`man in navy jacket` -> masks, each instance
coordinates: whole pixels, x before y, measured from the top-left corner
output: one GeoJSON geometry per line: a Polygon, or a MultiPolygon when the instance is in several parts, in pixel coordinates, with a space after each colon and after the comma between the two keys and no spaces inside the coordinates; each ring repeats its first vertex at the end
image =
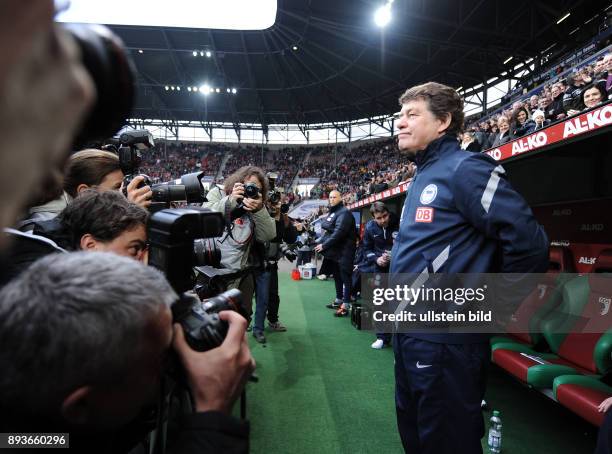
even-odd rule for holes
{"type": "MultiPolygon", "coordinates": [[[[394,239],[397,235],[399,228],[399,220],[397,216],[389,211],[386,205],[382,202],[378,201],[373,203],[370,208],[370,212],[373,217],[366,225],[363,237],[363,246],[364,260],[359,266],[358,273],[388,273],[391,256],[390,252],[393,246],[394,239]]],[[[389,344],[391,340],[391,333],[378,332],[376,341],[371,346],[375,349],[380,349],[389,344]]]]}
{"type": "MultiPolygon", "coordinates": [[[[545,272],[548,265],[548,239],[525,201],[507,182],[504,168],[486,154],[468,153],[460,149],[457,138],[463,127],[463,102],[454,89],[437,83],[430,82],[408,89],[400,98],[401,112],[398,124],[398,144],[401,151],[412,156],[417,164],[417,172],[409,188],[400,220],[400,230],[393,247],[390,274],[391,279],[399,273],[418,273],[420,281],[426,282],[432,273],[532,273],[545,272]]],[[[397,419],[404,450],[411,453],[456,453],[458,449],[465,454],[480,453],[484,426],[480,405],[485,392],[485,373],[490,353],[487,335],[440,332],[397,334],[394,339],[397,419]]]]}
{"type": "Polygon", "coordinates": [[[336,316],[347,316],[350,305],[350,299],[352,280],[352,271],[356,245],[355,219],[352,214],[343,204],[340,191],[332,190],[329,196],[330,209],[326,218],[322,221],[321,226],[325,233],[320,242],[314,249],[335,264],[333,272],[336,290],[336,299],[327,307],[338,308],[336,316]]]}

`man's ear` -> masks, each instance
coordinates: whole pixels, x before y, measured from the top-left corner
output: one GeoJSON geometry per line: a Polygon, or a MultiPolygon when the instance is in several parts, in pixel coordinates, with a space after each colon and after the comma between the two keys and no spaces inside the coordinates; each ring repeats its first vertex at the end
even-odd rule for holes
{"type": "Polygon", "coordinates": [[[92,251],[97,249],[98,242],[91,234],[87,233],[82,236],[80,240],[80,249],[84,251],[92,251]]]}
{"type": "Polygon", "coordinates": [[[440,121],[440,125],[438,129],[438,134],[443,134],[447,129],[450,125],[452,118],[451,114],[447,112],[444,120],[439,119],[440,121]]]}
{"type": "Polygon", "coordinates": [[[77,196],[82,192],[90,188],[88,185],[84,184],[79,184],[76,189],[77,196]]]}
{"type": "Polygon", "coordinates": [[[70,393],[62,402],[61,413],[65,420],[72,424],[81,425],[87,424],[90,421],[92,413],[92,389],[88,386],[83,386],[70,393]]]}

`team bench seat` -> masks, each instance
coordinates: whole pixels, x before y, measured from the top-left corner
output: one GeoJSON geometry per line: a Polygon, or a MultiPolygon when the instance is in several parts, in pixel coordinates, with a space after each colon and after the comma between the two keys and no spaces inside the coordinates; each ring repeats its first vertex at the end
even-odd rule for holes
{"type": "Polygon", "coordinates": [[[570,277],[565,273],[574,273],[574,263],[571,251],[564,247],[551,246],[549,252],[549,268],[543,279],[519,307],[507,326],[508,335],[492,337],[490,341],[492,348],[499,343],[517,343],[529,346],[536,346],[542,341],[541,328],[541,321],[556,307],[560,304],[562,295],[561,288],[563,284],[570,277]]]}
{"type": "MultiPolygon", "coordinates": [[[[543,336],[553,352],[549,354],[542,354],[523,344],[507,342],[496,343],[492,350],[492,358],[495,363],[522,381],[536,388],[552,388],[554,379],[563,375],[596,375],[606,372],[612,365],[612,334],[608,331],[612,325],[612,312],[609,301],[612,295],[612,274],[590,274],[571,279],[562,286],[562,300],[560,306],[549,314],[541,323],[543,336]]],[[[601,252],[593,271],[612,269],[612,249],[601,252]]]]}
{"type": "Polygon", "coordinates": [[[581,375],[563,375],[556,378],[553,383],[553,392],[555,400],[575,413],[596,426],[601,426],[604,420],[605,414],[598,411],[598,407],[603,400],[612,396],[612,387],[605,384],[596,377],[589,377],[581,375]]]}

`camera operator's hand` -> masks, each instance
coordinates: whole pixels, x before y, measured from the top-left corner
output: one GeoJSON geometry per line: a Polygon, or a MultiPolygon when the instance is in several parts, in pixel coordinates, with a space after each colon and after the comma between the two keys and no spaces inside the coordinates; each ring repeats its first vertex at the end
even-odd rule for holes
{"type": "Polygon", "coordinates": [[[147,185],[143,186],[142,188],[138,188],[139,185],[145,181],[145,177],[141,175],[138,175],[129,183],[126,189],[127,193],[127,197],[129,201],[138,205],[144,208],[148,208],[151,204],[151,199],[153,194],[151,188],[147,185]]]}
{"type": "Polygon", "coordinates": [[[246,320],[236,312],[230,311],[221,311],[218,316],[223,320],[227,321],[229,325],[228,332],[224,341],[220,346],[206,352],[199,352],[192,350],[186,342],[182,328],[178,323],[174,325],[175,332],[173,344],[182,361],[195,402],[197,412],[218,411],[229,414],[234,403],[240,395],[252,372],[255,368],[255,363],[248,346],[245,335],[247,324],[246,320]]]}
{"type": "Polygon", "coordinates": [[[232,192],[229,197],[235,202],[237,202],[244,197],[244,185],[241,183],[235,183],[233,187],[232,192]]]}
{"type": "Polygon", "coordinates": [[[323,246],[322,244],[317,244],[319,245],[315,246],[314,250],[319,253],[322,252],[323,246]]]}
{"type": "Polygon", "coordinates": [[[259,211],[263,206],[263,201],[260,196],[260,198],[256,199],[246,198],[243,199],[243,204],[245,211],[254,212],[259,211]]]}
{"type": "Polygon", "coordinates": [[[296,229],[298,232],[302,232],[304,229],[303,223],[297,222],[293,224],[296,229]]]}

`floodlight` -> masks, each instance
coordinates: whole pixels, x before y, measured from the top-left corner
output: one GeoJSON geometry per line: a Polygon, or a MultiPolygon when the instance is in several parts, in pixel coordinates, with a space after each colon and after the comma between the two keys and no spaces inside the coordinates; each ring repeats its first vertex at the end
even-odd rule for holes
{"type": "Polygon", "coordinates": [[[390,4],[387,3],[379,8],[375,13],[374,18],[375,23],[379,27],[385,27],[391,20],[391,11],[390,4]]]}
{"type": "Polygon", "coordinates": [[[207,52],[205,54],[207,58],[210,58],[212,55],[213,54],[209,51],[205,51],[207,52]]]}

